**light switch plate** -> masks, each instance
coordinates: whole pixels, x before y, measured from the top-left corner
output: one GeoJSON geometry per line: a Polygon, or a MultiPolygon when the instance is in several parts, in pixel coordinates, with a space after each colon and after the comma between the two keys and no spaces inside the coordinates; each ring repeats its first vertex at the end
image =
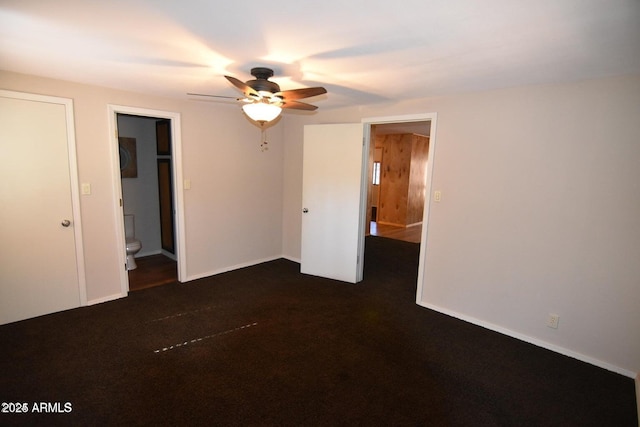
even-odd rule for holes
{"type": "Polygon", "coordinates": [[[81,186],[81,194],[84,195],[90,195],[91,193],[91,184],[89,183],[82,183],[81,186]]]}

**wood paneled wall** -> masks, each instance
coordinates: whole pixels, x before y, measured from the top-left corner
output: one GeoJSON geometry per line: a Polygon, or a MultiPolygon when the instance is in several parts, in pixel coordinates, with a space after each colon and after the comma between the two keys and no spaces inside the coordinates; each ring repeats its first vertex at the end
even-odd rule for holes
{"type": "Polygon", "coordinates": [[[425,196],[425,184],[429,137],[413,134],[391,134],[375,136],[375,146],[382,149],[382,153],[380,196],[378,207],[378,222],[385,224],[404,226],[421,223],[425,196]]]}
{"type": "Polygon", "coordinates": [[[410,168],[407,216],[407,225],[422,223],[425,198],[426,180],[427,164],[429,144],[429,137],[418,135],[413,135],[412,144],[411,164],[410,168]]]}

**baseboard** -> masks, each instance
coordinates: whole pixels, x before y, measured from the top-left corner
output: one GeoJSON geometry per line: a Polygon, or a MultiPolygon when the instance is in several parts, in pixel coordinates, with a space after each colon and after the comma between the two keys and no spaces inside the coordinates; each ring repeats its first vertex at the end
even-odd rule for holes
{"type": "Polygon", "coordinates": [[[162,249],[160,253],[161,254],[177,262],[177,255],[163,249],[162,249]]]}
{"type": "Polygon", "coordinates": [[[255,265],[283,258],[281,254],[277,256],[264,258],[247,262],[234,265],[198,274],[193,275],[189,275],[186,280],[187,282],[190,281],[212,276],[223,273],[255,265]]]}
{"type": "Polygon", "coordinates": [[[158,250],[154,251],[141,251],[134,255],[134,258],[141,258],[149,256],[158,255],[162,253],[162,251],[161,250],[158,250]]]}
{"type": "Polygon", "coordinates": [[[395,223],[382,221],[376,221],[377,224],[384,225],[392,226],[397,227],[406,227],[406,225],[404,224],[395,223]]]}
{"type": "Polygon", "coordinates": [[[135,255],[134,258],[139,259],[137,258],[142,258],[150,256],[161,255],[163,255],[175,261],[177,261],[177,256],[174,254],[170,252],[163,249],[159,250],[146,252],[140,252],[135,255]]]}
{"type": "Polygon", "coordinates": [[[555,352],[590,364],[628,377],[636,379],[636,388],[638,388],[638,373],[628,370],[565,348],[508,329],[500,326],[496,325],[450,310],[435,305],[418,302],[417,304],[423,307],[473,324],[520,340],[555,352]]]}
{"type": "Polygon", "coordinates": [[[397,227],[408,228],[417,226],[421,226],[423,224],[422,221],[414,223],[407,224],[391,223],[392,222],[377,221],[377,224],[397,227]]]}
{"type": "Polygon", "coordinates": [[[111,301],[126,297],[128,295],[119,293],[100,298],[91,300],[87,302],[87,306],[89,306],[111,301]]]}

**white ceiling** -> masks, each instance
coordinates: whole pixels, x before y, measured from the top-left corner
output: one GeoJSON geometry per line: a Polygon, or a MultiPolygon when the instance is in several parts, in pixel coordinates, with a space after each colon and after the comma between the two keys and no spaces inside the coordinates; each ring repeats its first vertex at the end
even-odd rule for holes
{"type": "Polygon", "coordinates": [[[181,0],[0,0],[0,69],[165,96],[186,98],[187,91],[232,96],[240,94],[221,76],[232,75],[244,81],[251,79],[248,71],[254,66],[270,66],[283,90],[322,85],[328,89],[328,94],[306,100],[322,108],[365,104],[522,85],[563,82],[614,75],[640,73],[640,0],[415,0],[389,1],[371,0],[327,0],[312,2],[294,0],[247,1],[181,0]]]}

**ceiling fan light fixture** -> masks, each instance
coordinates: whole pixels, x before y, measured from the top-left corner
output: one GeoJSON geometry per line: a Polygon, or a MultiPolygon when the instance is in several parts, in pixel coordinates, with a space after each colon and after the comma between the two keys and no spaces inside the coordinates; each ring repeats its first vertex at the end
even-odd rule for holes
{"type": "MultiPolygon", "coordinates": [[[[313,111],[318,107],[298,101],[302,99],[328,93],[324,87],[313,87],[281,91],[278,84],[268,79],[274,75],[273,70],[265,67],[256,67],[251,69],[251,73],[256,79],[244,82],[232,76],[224,76],[232,85],[243,93],[244,97],[235,99],[243,103],[242,108],[244,113],[253,121],[257,122],[264,130],[264,124],[275,120],[280,114],[283,109],[313,111]]],[[[204,94],[188,93],[188,95],[207,96],[219,98],[232,98],[227,96],[208,95],[204,94]]]]}
{"type": "Polygon", "coordinates": [[[252,120],[263,123],[272,121],[277,118],[280,114],[282,110],[280,106],[263,102],[256,102],[243,105],[242,108],[245,114],[252,120]]]}

